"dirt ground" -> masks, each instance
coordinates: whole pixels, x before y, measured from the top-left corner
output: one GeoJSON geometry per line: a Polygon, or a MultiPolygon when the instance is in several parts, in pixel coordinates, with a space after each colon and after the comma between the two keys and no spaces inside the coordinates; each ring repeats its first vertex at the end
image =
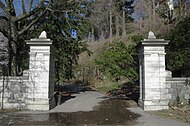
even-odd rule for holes
{"type": "Polygon", "coordinates": [[[186,106],[176,107],[170,107],[170,109],[168,110],[164,110],[153,112],[150,113],[158,115],[162,117],[167,117],[173,119],[182,121],[190,124],[190,105],[184,105],[186,106]]]}

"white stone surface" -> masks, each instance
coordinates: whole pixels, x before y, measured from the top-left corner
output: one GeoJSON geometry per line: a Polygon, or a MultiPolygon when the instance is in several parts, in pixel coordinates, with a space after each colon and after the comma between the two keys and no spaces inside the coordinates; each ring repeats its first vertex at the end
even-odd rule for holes
{"type": "Polygon", "coordinates": [[[156,38],[153,32],[151,31],[150,30],[148,38],[151,39],[151,38],[156,39],[156,38]]]}
{"type": "Polygon", "coordinates": [[[140,92],[139,105],[142,109],[147,111],[152,110],[150,111],[155,110],[168,109],[168,96],[166,88],[166,82],[165,77],[166,73],[165,68],[165,50],[164,46],[168,44],[168,42],[163,40],[164,39],[156,39],[153,32],[149,32],[149,37],[143,41],[142,42],[139,52],[140,53],[139,60],[140,72],[139,70],[140,76],[140,92]]]}
{"type": "Polygon", "coordinates": [[[46,32],[44,31],[40,34],[39,38],[42,39],[46,39],[47,37],[46,32]]]}
{"type": "Polygon", "coordinates": [[[46,33],[44,32],[42,32],[39,38],[40,39],[31,39],[30,41],[26,41],[30,46],[30,51],[29,74],[29,86],[31,87],[29,91],[28,92],[28,98],[32,99],[30,100],[28,100],[28,104],[27,108],[30,110],[48,110],[52,108],[52,104],[54,104],[54,100],[53,95],[54,93],[54,61],[53,53],[52,41],[48,39],[46,39],[46,33]],[[49,99],[53,99],[53,100],[51,100],[49,99]]]}

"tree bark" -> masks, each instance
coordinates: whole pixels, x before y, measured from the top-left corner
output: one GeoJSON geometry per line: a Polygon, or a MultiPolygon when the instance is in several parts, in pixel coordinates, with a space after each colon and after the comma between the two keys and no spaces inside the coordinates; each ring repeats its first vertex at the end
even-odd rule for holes
{"type": "Polygon", "coordinates": [[[153,13],[153,21],[152,28],[154,32],[155,26],[156,22],[155,24],[156,16],[155,4],[155,0],[152,0],[153,13]]]}
{"type": "Polygon", "coordinates": [[[94,32],[94,28],[92,28],[92,32],[91,37],[93,43],[95,40],[94,32]]]}
{"type": "Polygon", "coordinates": [[[100,39],[102,41],[104,41],[104,31],[102,29],[100,39]]]}
{"type": "Polygon", "coordinates": [[[118,39],[119,35],[119,18],[117,14],[116,16],[116,36],[118,39]]]}
{"type": "Polygon", "coordinates": [[[110,8],[109,15],[110,19],[109,17],[110,25],[110,33],[109,37],[110,39],[110,43],[112,43],[112,38],[113,34],[112,27],[112,0],[110,0],[110,8]]]}
{"type": "Polygon", "coordinates": [[[125,11],[123,11],[122,22],[122,37],[125,37],[126,35],[126,29],[125,16],[125,11]]]}
{"type": "Polygon", "coordinates": [[[177,1],[179,2],[179,13],[180,17],[178,18],[183,18],[185,15],[185,7],[186,9],[185,5],[186,6],[185,2],[187,1],[185,0],[181,0],[177,1]]]}
{"type": "Polygon", "coordinates": [[[30,1],[29,10],[26,10],[24,0],[21,1],[21,3],[20,7],[21,7],[23,12],[21,15],[17,16],[16,14],[15,5],[13,4],[13,0],[5,0],[5,4],[0,1],[0,7],[4,13],[7,15],[0,15],[0,19],[2,20],[6,20],[8,26],[6,30],[5,32],[4,30],[5,35],[8,36],[9,42],[9,65],[8,63],[9,69],[9,75],[20,75],[21,69],[20,64],[21,66],[20,51],[21,51],[19,48],[20,42],[18,42],[20,36],[22,35],[28,30],[36,23],[37,23],[42,16],[43,16],[47,9],[41,10],[41,5],[45,0],[40,0],[41,4],[34,8],[36,9],[32,9],[33,0],[30,1]],[[17,24],[28,19],[31,19],[31,15],[33,18],[30,22],[25,23],[21,28],[20,25],[17,24]],[[37,18],[34,18],[35,16],[37,18]]]}

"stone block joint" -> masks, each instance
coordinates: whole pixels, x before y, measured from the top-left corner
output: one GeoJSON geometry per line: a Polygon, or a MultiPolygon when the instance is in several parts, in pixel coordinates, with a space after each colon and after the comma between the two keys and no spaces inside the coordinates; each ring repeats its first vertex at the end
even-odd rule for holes
{"type": "Polygon", "coordinates": [[[148,39],[143,39],[145,40],[141,42],[139,52],[140,58],[139,56],[139,61],[140,85],[140,90],[139,105],[143,110],[148,111],[157,110],[168,109],[168,99],[165,94],[164,94],[160,92],[164,92],[166,87],[165,84],[166,83],[165,76],[165,45],[167,45],[169,41],[165,41],[164,39],[157,39],[154,34],[154,33],[150,31],[149,34],[148,39]]]}

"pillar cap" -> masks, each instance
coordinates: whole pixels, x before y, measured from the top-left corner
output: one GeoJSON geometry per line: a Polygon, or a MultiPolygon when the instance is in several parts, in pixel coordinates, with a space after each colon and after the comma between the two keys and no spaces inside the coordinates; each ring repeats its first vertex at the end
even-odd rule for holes
{"type": "Polygon", "coordinates": [[[32,45],[52,45],[52,43],[53,41],[49,39],[46,39],[42,38],[44,39],[40,38],[38,39],[33,39],[24,41],[27,43],[25,44],[32,45]]]}
{"type": "Polygon", "coordinates": [[[157,39],[152,31],[150,31],[148,35],[148,39],[145,39],[142,41],[141,42],[142,45],[158,45],[156,46],[168,45],[169,41],[170,40],[158,39],[157,39]]]}
{"type": "Polygon", "coordinates": [[[53,41],[49,39],[47,39],[47,35],[45,31],[43,31],[43,33],[42,31],[39,37],[40,38],[35,39],[37,38],[29,40],[26,40],[26,44],[31,45],[52,45],[52,43],[53,41]]]}
{"type": "Polygon", "coordinates": [[[144,45],[169,45],[167,44],[171,41],[168,40],[160,39],[143,39],[145,40],[141,41],[141,44],[144,45]]]}

